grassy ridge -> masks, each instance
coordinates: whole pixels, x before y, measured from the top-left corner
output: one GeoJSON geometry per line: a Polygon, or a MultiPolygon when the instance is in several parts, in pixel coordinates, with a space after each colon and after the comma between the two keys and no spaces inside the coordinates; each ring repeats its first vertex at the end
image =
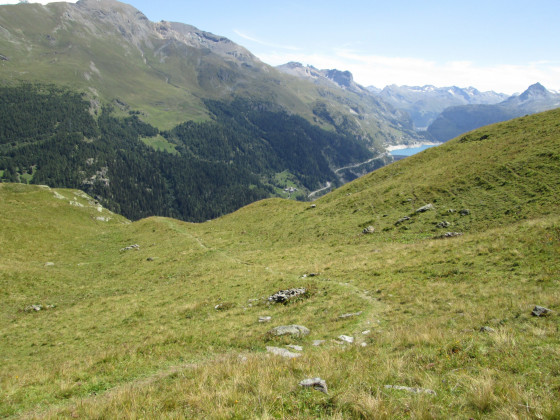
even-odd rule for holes
{"type": "Polygon", "coordinates": [[[149,218],[133,223],[93,206],[76,191],[7,184],[0,184],[0,210],[4,221],[0,234],[1,331],[0,352],[0,415],[18,417],[155,418],[306,418],[554,418],[560,416],[558,359],[560,243],[560,219],[558,215],[560,112],[554,111],[478,130],[450,143],[378,170],[310,204],[276,199],[254,203],[233,214],[200,225],[163,218],[149,218]],[[265,298],[279,289],[306,285],[310,296],[287,305],[267,305],[265,298]],[[266,333],[271,327],[294,323],[308,326],[312,334],[303,338],[272,338],[266,333]],[[265,347],[302,344],[303,356],[293,361],[265,355],[265,347]],[[327,380],[329,395],[298,387],[299,380],[319,376],[327,380]],[[389,384],[433,389],[436,396],[384,388],[389,384]],[[536,303],[554,310],[550,317],[536,318],[529,314],[536,303]],[[341,333],[356,337],[355,345],[340,345],[334,341],[341,333]],[[447,230],[465,233],[453,239],[432,239],[447,230]],[[24,310],[30,304],[56,305],[38,312],[24,310]],[[431,202],[435,209],[417,215],[414,209],[431,202]],[[372,235],[360,233],[369,224],[377,229],[372,235]],[[444,230],[435,226],[443,219],[452,224],[444,230]],[[360,315],[340,320],[339,315],[361,311],[360,315]],[[270,324],[257,322],[264,315],[273,316],[270,324]],[[327,340],[321,347],[310,345],[316,339],[327,340]],[[490,326],[495,332],[479,332],[481,326],[490,326]],[[396,226],[395,221],[407,215],[411,218],[396,226]],[[470,215],[459,216],[460,209],[470,209],[470,215]],[[120,250],[135,243],[139,249],[120,250]],[[95,217],[112,217],[107,223],[95,217]]]}

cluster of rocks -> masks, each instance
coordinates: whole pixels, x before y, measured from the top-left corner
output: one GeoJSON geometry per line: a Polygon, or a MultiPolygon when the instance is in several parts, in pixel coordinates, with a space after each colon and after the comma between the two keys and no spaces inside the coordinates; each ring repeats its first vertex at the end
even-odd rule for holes
{"type": "Polygon", "coordinates": [[[281,290],[268,297],[268,302],[280,303],[284,303],[291,299],[295,297],[300,296],[305,294],[307,290],[304,288],[293,288],[291,289],[281,290]]]}
{"type": "Polygon", "coordinates": [[[133,250],[137,250],[141,247],[137,244],[133,244],[133,245],[128,246],[120,249],[121,253],[123,251],[133,250]]]}
{"type": "Polygon", "coordinates": [[[45,305],[45,306],[38,304],[33,304],[24,308],[24,311],[27,312],[36,312],[40,311],[44,309],[50,309],[55,308],[55,305],[45,305]]]}

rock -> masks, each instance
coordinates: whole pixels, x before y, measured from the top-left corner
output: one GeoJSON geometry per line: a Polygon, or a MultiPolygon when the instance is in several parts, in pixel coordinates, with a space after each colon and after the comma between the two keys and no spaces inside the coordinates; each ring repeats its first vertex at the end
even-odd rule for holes
{"type": "Polygon", "coordinates": [[[316,204],[312,204],[311,203],[310,208],[316,208],[316,204]]]}
{"type": "Polygon", "coordinates": [[[34,305],[27,306],[24,310],[24,311],[29,312],[33,311],[37,312],[42,310],[43,308],[43,306],[42,305],[38,305],[32,304],[34,305]]]}
{"type": "Polygon", "coordinates": [[[154,258],[152,257],[149,257],[145,260],[152,262],[150,261],[154,261],[154,258]]]}
{"type": "Polygon", "coordinates": [[[318,276],[318,273],[309,273],[308,275],[309,277],[313,277],[318,276]]]}
{"type": "Polygon", "coordinates": [[[361,347],[366,347],[367,345],[367,343],[365,342],[363,342],[361,343],[360,344],[361,347]]]}
{"type": "Polygon", "coordinates": [[[286,345],[286,347],[290,348],[297,351],[303,351],[303,347],[298,345],[290,344],[291,345],[286,345]]]}
{"type": "Polygon", "coordinates": [[[354,341],[354,337],[345,335],[341,335],[337,338],[344,342],[349,343],[353,343],[354,341]]]}
{"type": "Polygon", "coordinates": [[[123,251],[134,250],[132,249],[137,250],[141,247],[137,244],[133,244],[133,245],[128,246],[120,249],[120,251],[123,251]]]}
{"type": "Polygon", "coordinates": [[[371,330],[364,330],[366,331],[362,331],[363,336],[364,335],[367,335],[371,333],[371,330]]]}
{"type": "Polygon", "coordinates": [[[268,346],[266,348],[267,352],[272,353],[272,354],[287,358],[294,358],[301,357],[301,354],[297,353],[290,352],[289,350],[283,348],[268,346]]]}
{"type": "Polygon", "coordinates": [[[339,319],[343,319],[352,317],[361,315],[362,313],[362,311],[358,311],[360,312],[353,313],[349,313],[343,314],[338,316],[339,319]]]}
{"type": "Polygon", "coordinates": [[[109,217],[97,216],[99,217],[95,217],[95,220],[103,222],[107,222],[111,220],[111,218],[109,217]]]}
{"type": "Polygon", "coordinates": [[[459,212],[460,215],[463,216],[470,215],[470,210],[468,209],[461,209],[459,212]]]}
{"type": "Polygon", "coordinates": [[[283,303],[295,297],[306,294],[306,288],[291,288],[293,289],[281,290],[279,291],[269,297],[268,296],[268,301],[273,302],[279,303],[283,303]]]}
{"type": "Polygon", "coordinates": [[[535,306],[531,314],[534,316],[538,317],[545,316],[549,315],[552,311],[544,307],[540,306],[535,306]]]}
{"type": "Polygon", "coordinates": [[[277,336],[287,335],[302,336],[308,335],[310,332],[310,330],[304,326],[298,325],[288,325],[286,326],[280,326],[276,327],[269,331],[270,334],[277,336]]]}
{"type": "Polygon", "coordinates": [[[425,393],[435,395],[437,395],[436,392],[430,389],[416,388],[404,386],[394,385],[385,385],[386,390],[387,389],[391,389],[404,390],[408,392],[415,393],[425,393]]]}
{"type": "Polygon", "coordinates": [[[447,232],[443,234],[435,237],[437,239],[442,239],[456,237],[461,236],[464,234],[460,232],[447,232]]]}
{"type": "Polygon", "coordinates": [[[441,221],[443,222],[439,222],[436,226],[438,228],[446,228],[450,226],[450,223],[446,221],[441,221]]]}
{"type": "Polygon", "coordinates": [[[54,266],[56,264],[52,262],[47,262],[43,265],[46,267],[54,266]]]}
{"type": "Polygon", "coordinates": [[[362,232],[364,234],[371,234],[375,232],[375,228],[373,226],[369,226],[365,228],[364,228],[362,232]]]}
{"type": "Polygon", "coordinates": [[[415,210],[416,213],[422,213],[431,210],[435,209],[434,208],[433,204],[430,203],[415,210]]]}
{"type": "Polygon", "coordinates": [[[300,386],[305,387],[311,387],[316,390],[322,392],[328,395],[328,391],[326,381],[318,377],[317,378],[313,378],[302,380],[299,384],[300,386]]]}
{"type": "Polygon", "coordinates": [[[319,346],[323,344],[324,342],[325,344],[325,340],[313,340],[312,343],[313,346],[319,346]]]}
{"type": "Polygon", "coordinates": [[[482,326],[479,330],[479,332],[484,332],[491,333],[495,332],[495,329],[492,328],[487,326],[482,326]]]}
{"type": "Polygon", "coordinates": [[[260,323],[269,322],[271,321],[271,316],[262,316],[258,318],[258,322],[260,323]]]}
{"type": "Polygon", "coordinates": [[[410,217],[408,216],[406,216],[401,218],[395,222],[395,225],[398,225],[408,220],[410,220],[410,217]]]}

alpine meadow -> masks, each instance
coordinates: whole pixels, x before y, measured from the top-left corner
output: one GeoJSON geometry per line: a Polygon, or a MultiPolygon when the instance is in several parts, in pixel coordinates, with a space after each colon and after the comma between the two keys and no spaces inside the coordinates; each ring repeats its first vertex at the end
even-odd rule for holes
{"type": "Polygon", "coordinates": [[[308,70],[293,63],[286,68],[298,77],[269,66],[229,40],[186,25],[167,22],[152,23],[135,8],[112,0],[82,0],[72,3],[0,5],[0,419],[559,419],[560,411],[560,107],[472,130],[410,157],[393,162],[386,148],[431,140],[415,130],[409,116],[353,83],[348,72],[315,72],[311,81],[299,74],[308,70]]]}

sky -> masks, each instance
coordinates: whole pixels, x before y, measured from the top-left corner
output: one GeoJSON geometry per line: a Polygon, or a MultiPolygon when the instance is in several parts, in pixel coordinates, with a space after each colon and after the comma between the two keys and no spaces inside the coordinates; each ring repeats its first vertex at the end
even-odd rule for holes
{"type": "MultiPolygon", "coordinates": [[[[358,84],[381,88],[391,84],[417,86],[423,85],[473,87],[482,91],[491,90],[509,94],[522,92],[531,84],[539,82],[549,89],[560,91],[560,0],[382,0],[358,0],[352,1],[330,0],[279,0],[272,2],[258,0],[157,0],[129,0],[125,2],[139,9],[152,21],[166,20],[191,24],[203,30],[224,36],[243,46],[267,64],[278,65],[293,61],[323,69],[349,70],[358,84]]],[[[18,0],[4,1],[0,3],[18,3],[18,0]]]]}

